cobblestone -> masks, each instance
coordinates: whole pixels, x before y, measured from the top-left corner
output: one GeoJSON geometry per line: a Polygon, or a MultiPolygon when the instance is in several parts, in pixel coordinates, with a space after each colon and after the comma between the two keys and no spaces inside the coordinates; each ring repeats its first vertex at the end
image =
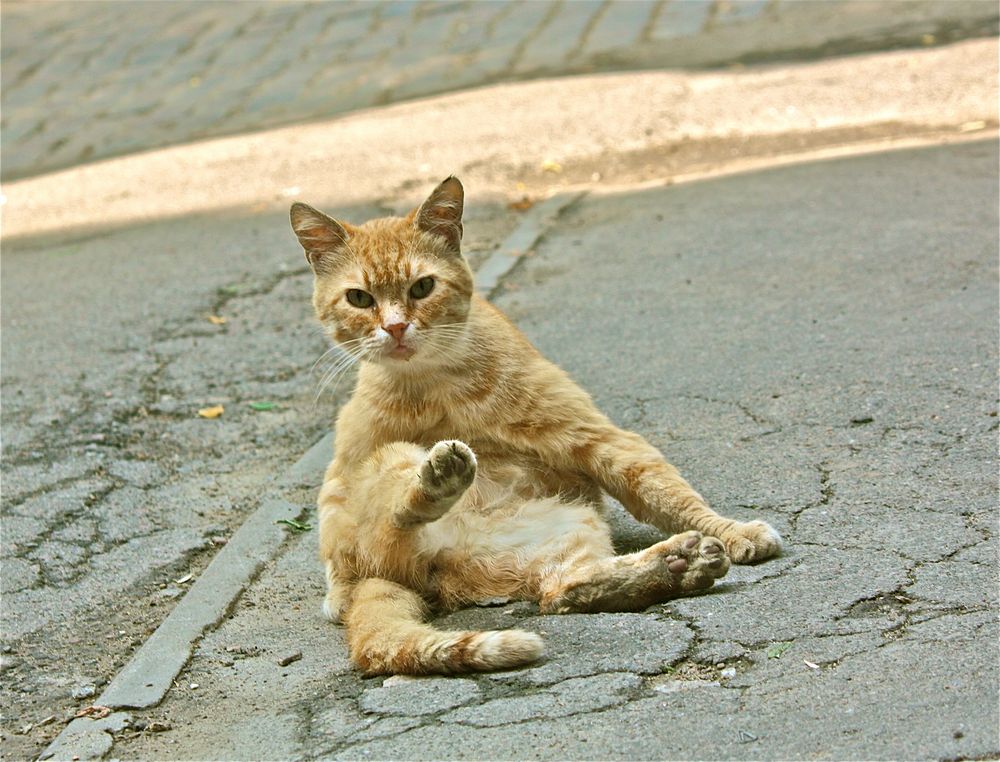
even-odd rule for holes
{"type": "Polygon", "coordinates": [[[995,30],[996,8],[974,0],[919,0],[890,6],[846,0],[806,3],[783,0],[595,0],[444,2],[336,3],[272,2],[98,2],[4,3],[2,37],[2,138],[4,179],[28,176],[114,155],[242,131],[323,118],[389,102],[494,82],[605,69],[721,65],[752,55],[756,60],[918,43],[928,35],[937,42],[995,30]]]}

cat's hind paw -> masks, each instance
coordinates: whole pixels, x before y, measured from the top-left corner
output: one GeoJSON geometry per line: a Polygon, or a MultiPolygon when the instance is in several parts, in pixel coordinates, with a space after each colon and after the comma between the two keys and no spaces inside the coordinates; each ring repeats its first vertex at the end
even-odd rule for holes
{"type": "Polygon", "coordinates": [[[729,555],[733,562],[739,564],[747,564],[762,561],[778,555],[782,548],[782,539],[779,533],[766,522],[757,520],[749,522],[736,522],[734,526],[726,530],[721,536],[729,555]]]}
{"type": "Polygon", "coordinates": [[[702,591],[711,587],[716,579],[723,577],[729,570],[730,562],[723,543],[714,537],[704,536],[698,531],[688,531],[675,536],[650,548],[647,552],[655,552],[660,558],[672,580],[677,595],[702,591]]]}

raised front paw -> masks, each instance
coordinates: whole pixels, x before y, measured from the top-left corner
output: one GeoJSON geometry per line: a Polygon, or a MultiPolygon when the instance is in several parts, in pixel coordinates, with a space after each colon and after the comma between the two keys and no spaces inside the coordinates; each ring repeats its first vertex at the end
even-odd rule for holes
{"type": "Polygon", "coordinates": [[[464,493],[472,483],[476,474],[476,458],[471,449],[461,441],[455,440],[437,442],[430,451],[420,470],[420,484],[428,499],[434,501],[448,502],[448,507],[464,493]]]}
{"type": "Polygon", "coordinates": [[[734,563],[747,564],[765,560],[779,554],[782,547],[782,539],[778,532],[766,522],[757,520],[749,522],[738,522],[721,536],[730,557],[734,563]]]}

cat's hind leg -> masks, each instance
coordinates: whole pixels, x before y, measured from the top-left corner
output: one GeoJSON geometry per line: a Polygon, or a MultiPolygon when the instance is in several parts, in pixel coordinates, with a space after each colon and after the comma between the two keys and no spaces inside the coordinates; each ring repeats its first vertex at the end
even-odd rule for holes
{"type": "Polygon", "coordinates": [[[542,639],[535,633],[519,630],[485,631],[440,631],[425,622],[426,609],[423,600],[416,592],[391,581],[380,579],[364,579],[354,588],[346,615],[347,638],[352,662],[367,674],[444,674],[505,669],[531,663],[541,656],[543,649],[542,639]]]}
{"type": "Polygon", "coordinates": [[[637,611],[662,601],[702,591],[711,587],[716,579],[725,575],[730,565],[724,546],[717,538],[704,536],[698,531],[689,531],[674,536],[637,553],[566,564],[553,569],[540,586],[540,607],[543,613],[559,613],[613,611],[637,611]]]}

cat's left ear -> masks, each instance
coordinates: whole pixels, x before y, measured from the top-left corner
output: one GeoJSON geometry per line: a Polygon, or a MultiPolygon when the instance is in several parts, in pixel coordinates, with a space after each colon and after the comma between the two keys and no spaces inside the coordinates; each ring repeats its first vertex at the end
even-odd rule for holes
{"type": "Polygon", "coordinates": [[[451,176],[438,185],[416,212],[414,223],[418,229],[445,238],[452,249],[456,252],[460,251],[460,243],[463,232],[462,217],[464,205],[464,189],[457,177],[451,176]]]}

